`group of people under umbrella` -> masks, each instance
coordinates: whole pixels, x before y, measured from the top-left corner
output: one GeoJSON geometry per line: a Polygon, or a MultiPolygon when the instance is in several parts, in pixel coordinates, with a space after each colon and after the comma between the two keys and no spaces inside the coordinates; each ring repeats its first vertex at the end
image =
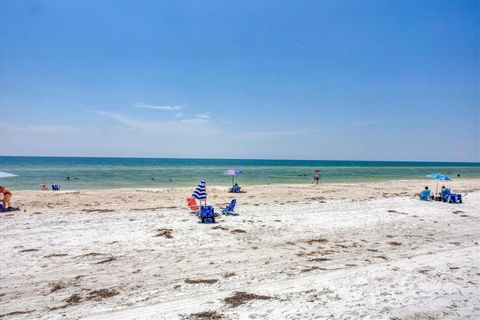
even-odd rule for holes
{"type": "Polygon", "coordinates": [[[462,203],[462,198],[461,194],[452,193],[451,189],[444,186],[441,187],[441,191],[438,193],[439,181],[453,181],[449,177],[440,173],[433,173],[426,176],[426,177],[431,178],[437,180],[436,189],[434,194],[431,194],[431,191],[428,186],[425,186],[424,190],[414,195],[417,196],[422,200],[429,201],[429,200],[440,201],[451,203],[462,203]]]}

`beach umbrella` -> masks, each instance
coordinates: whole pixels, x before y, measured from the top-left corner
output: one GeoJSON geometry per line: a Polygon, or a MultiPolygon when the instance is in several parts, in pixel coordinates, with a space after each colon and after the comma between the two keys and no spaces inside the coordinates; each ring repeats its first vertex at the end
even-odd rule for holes
{"type": "Polygon", "coordinates": [[[0,178],[14,177],[18,176],[17,175],[5,172],[0,171],[0,178]]]}
{"type": "Polygon", "coordinates": [[[434,179],[437,179],[436,191],[435,193],[439,192],[438,191],[438,185],[439,181],[452,181],[448,176],[438,173],[433,173],[426,176],[426,177],[434,179]]]}
{"type": "Polygon", "coordinates": [[[204,200],[206,205],[207,194],[206,189],[206,185],[205,180],[203,177],[200,183],[199,183],[195,189],[192,194],[192,197],[200,201],[200,202],[204,200]]]}
{"type": "Polygon", "coordinates": [[[234,177],[242,174],[242,171],[238,169],[232,168],[233,169],[228,169],[224,171],[224,174],[227,175],[232,176],[232,186],[234,183],[234,177]]]}

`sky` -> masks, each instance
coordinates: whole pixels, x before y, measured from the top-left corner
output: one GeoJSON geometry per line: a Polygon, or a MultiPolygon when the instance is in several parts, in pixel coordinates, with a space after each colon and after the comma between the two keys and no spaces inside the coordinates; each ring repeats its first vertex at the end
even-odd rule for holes
{"type": "Polygon", "coordinates": [[[0,0],[0,155],[155,157],[362,160],[460,161],[480,161],[479,1],[410,1],[406,0],[274,1],[264,0],[228,1],[24,0],[0,0]]]}

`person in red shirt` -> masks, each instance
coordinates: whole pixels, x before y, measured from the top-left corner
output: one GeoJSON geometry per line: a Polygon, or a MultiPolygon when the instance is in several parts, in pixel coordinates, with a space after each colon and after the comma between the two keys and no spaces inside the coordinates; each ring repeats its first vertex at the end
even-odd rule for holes
{"type": "Polygon", "coordinates": [[[7,210],[10,206],[10,200],[12,196],[12,192],[6,188],[2,186],[0,186],[0,193],[4,194],[3,195],[3,197],[2,201],[4,210],[7,210]]]}

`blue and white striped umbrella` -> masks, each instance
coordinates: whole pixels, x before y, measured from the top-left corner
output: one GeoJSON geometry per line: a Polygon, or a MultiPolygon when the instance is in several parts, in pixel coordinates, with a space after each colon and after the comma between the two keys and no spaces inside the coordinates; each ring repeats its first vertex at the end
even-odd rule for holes
{"type": "Polygon", "coordinates": [[[206,186],[205,179],[202,179],[200,183],[198,184],[196,188],[192,194],[192,197],[198,200],[202,201],[206,201],[207,197],[206,186]]]}

